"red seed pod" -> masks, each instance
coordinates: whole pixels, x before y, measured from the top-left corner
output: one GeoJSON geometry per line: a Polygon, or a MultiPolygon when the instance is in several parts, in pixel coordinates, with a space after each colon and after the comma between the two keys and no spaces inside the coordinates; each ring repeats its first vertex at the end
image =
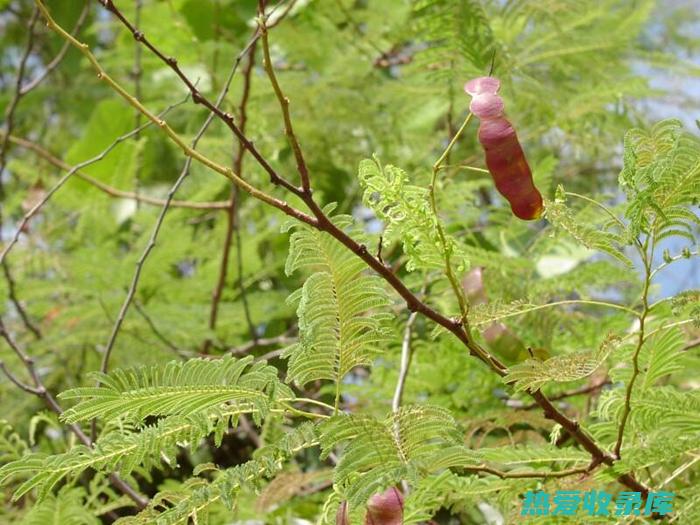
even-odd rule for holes
{"type": "Polygon", "coordinates": [[[497,189],[508,201],[514,214],[522,220],[532,220],[540,217],[543,210],[542,196],[534,185],[531,171],[512,125],[505,117],[503,100],[497,94],[500,84],[497,78],[490,77],[480,77],[465,84],[465,91],[472,96],[470,111],[481,120],[478,135],[479,140],[485,152],[487,166],[494,180],[497,189]]]}
{"type": "Polygon", "coordinates": [[[397,489],[393,487],[380,494],[373,495],[369,500],[367,506],[367,513],[365,519],[365,525],[402,525],[403,521],[403,494],[397,489]]]}

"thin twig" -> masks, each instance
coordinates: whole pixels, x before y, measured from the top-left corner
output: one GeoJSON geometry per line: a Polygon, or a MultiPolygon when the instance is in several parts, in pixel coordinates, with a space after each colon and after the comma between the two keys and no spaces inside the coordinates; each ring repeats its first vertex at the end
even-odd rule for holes
{"type": "Polygon", "coordinates": [[[41,333],[38,327],[30,318],[18,297],[16,291],[16,283],[10,270],[8,262],[0,257],[0,267],[1,265],[8,287],[8,295],[22,321],[27,329],[39,340],[41,337],[41,333]]]}
{"type": "MultiPolygon", "coordinates": [[[[137,41],[134,46],[134,63],[132,73],[134,84],[134,95],[137,100],[142,100],[141,86],[142,74],[142,67],[141,63],[142,49],[137,41]]],[[[137,158],[136,158],[134,174],[134,193],[139,196],[141,187],[141,171],[142,151],[138,147],[136,151],[137,158]]],[[[140,24],[142,5],[142,0],[135,0],[134,15],[134,19],[137,26],[140,24]]],[[[137,129],[141,126],[142,118],[141,112],[135,108],[135,125],[137,129]]],[[[134,138],[137,143],[141,135],[136,132],[134,138]]],[[[136,202],[138,209],[138,198],[136,202]]]]}
{"type": "Polygon", "coordinates": [[[2,179],[6,166],[6,158],[9,141],[9,136],[12,132],[14,127],[14,116],[20,101],[22,97],[21,88],[27,63],[32,51],[34,43],[34,29],[39,17],[39,9],[35,7],[33,11],[27,27],[28,34],[25,49],[20,59],[18,67],[14,92],[10,101],[6,108],[4,117],[5,123],[3,136],[0,142],[0,198],[4,197],[4,189],[2,185],[2,179]]]}
{"type": "Polygon", "coordinates": [[[688,259],[694,256],[698,256],[700,253],[697,249],[696,251],[690,251],[676,255],[671,257],[652,271],[650,277],[653,278],[656,274],[675,262],[682,259],[688,259]]]}
{"type": "MultiPolygon", "coordinates": [[[[4,262],[7,255],[18,241],[21,234],[26,228],[29,222],[51,198],[70,178],[74,174],[85,167],[103,160],[109,153],[121,143],[133,136],[143,129],[151,125],[151,121],[121,136],[116,139],[97,155],[74,166],[62,177],[53,186],[23,217],[16,229],[12,238],[0,254],[0,262],[4,262]]],[[[167,107],[159,116],[161,118],[166,115],[169,111],[178,105],[182,103],[187,99],[167,107]]]]}
{"type": "MultiPolygon", "coordinates": [[[[232,184],[230,195],[230,204],[227,210],[227,218],[226,229],[221,258],[219,274],[212,296],[209,323],[209,329],[213,334],[216,328],[220,303],[226,283],[232,242],[235,232],[239,233],[239,218],[240,198],[236,185],[232,184]]],[[[250,96],[251,76],[255,62],[256,45],[254,44],[248,49],[248,61],[243,71],[243,88],[239,106],[239,129],[245,134],[247,119],[247,104],[250,96]]],[[[238,258],[238,279],[241,285],[240,290],[244,308],[244,312],[252,340],[255,341],[257,334],[251,319],[245,288],[242,283],[241,235],[237,234],[236,239],[238,258]]],[[[243,144],[239,142],[233,163],[233,170],[242,177],[243,160],[246,150],[243,144]]],[[[212,340],[208,338],[204,344],[202,352],[207,355],[212,340]]]]}
{"type": "MultiPolygon", "coordinates": [[[[559,401],[567,398],[596,392],[613,383],[607,378],[604,380],[593,384],[584,386],[579,388],[566,391],[560,393],[549,397],[549,401],[559,401]]],[[[539,407],[535,402],[530,404],[521,406],[520,407],[516,406],[515,408],[520,408],[525,410],[529,410],[539,407]]]]}
{"type": "Polygon", "coordinates": [[[618,460],[621,457],[622,443],[625,437],[625,429],[632,407],[632,392],[634,388],[634,384],[641,371],[639,368],[639,356],[644,346],[645,337],[644,333],[646,326],[646,319],[649,312],[649,288],[651,285],[651,263],[654,259],[654,249],[655,245],[653,240],[651,240],[651,253],[647,255],[647,250],[650,238],[647,238],[643,245],[638,241],[641,246],[642,263],[644,264],[644,288],[642,291],[642,311],[639,317],[639,328],[637,340],[637,345],[632,356],[632,375],[625,391],[625,403],[622,411],[622,415],[613,452],[618,460]]]}
{"type": "Polygon", "coordinates": [[[286,349],[282,348],[280,349],[272,350],[254,358],[253,362],[257,362],[268,361],[275,358],[279,358],[284,352],[286,349]]]}
{"type": "Polygon", "coordinates": [[[468,315],[469,305],[463,287],[455,275],[451,264],[452,246],[448,241],[438,214],[436,194],[437,175],[457,141],[468,125],[474,115],[469,111],[461,126],[453,137],[444,151],[433,166],[429,194],[431,208],[435,221],[435,226],[442,249],[442,254],[445,262],[444,271],[459,305],[460,313],[460,325],[468,348],[495,371],[500,374],[506,371],[505,365],[480,346],[475,344],[471,336],[468,315]]]}
{"type": "MultiPolygon", "coordinates": [[[[165,199],[156,198],[145,195],[119,189],[104,183],[79,170],[75,170],[73,175],[87,182],[111,197],[129,199],[141,203],[158,206],[163,206],[165,203],[165,199]]],[[[11,135],[10,142],[14,144],[34,152],[40,157],[59,169],[66,171],[74,170],[74,167],[54,155],[40,145],[25,139],[11,135]]],[[[170,205],[172,207],[202,210],[227,210],[230,205],[230,201],[199,202],[178,200],[173,200],[170,205]]]]}
{"type": "Polygon", "coordinates": [[[134,300],[133,304],[136,310],[146,322],[155,336],[179,357],[183,359],[187,359],[191,356],[181,350],[160,331],[153,320],[148,314],[138,300],[134,300]]]}
{"type": "Polygon", "coordinates": [[[621,450],[624,438],[624,433],[631,409],[632,394],[635,382],[640,373],[639,362],[639,356],[644,345],[645,337],[645,324],[649,309],[649,305],[648,296],[651,283],[651,270],[650,266],[653,259],[654,247],[653,240],[651,246],[651,254],[647,255],[646,251],[649,239],[647,240],[642,247],[642,260],[645,272],[645,276],[644,287],[642,293],[642,311],[639,317],[639,324],[638,339],[632,360],[633,370],[625,392],[625,400],[616,442],[614,449],[614,455],[619,460],[621,456],[621,450]]]}
{"type": "MultiPolygon", "coordinates": [[[[188,157],[179,176],[168,192],[166,200],[156,221],[147,244],[141,255],[137,261],[134,273],[126,296],[123,302],[104,350],[103,356],[100,368],[101,372],[106,373],[108,370],[110,358],[120,329],[122,325],[137,289],[142,270],[149,255],[156,245],[156,241],[168,210],[170,202],[173,200],[175,194],[189,174],[192,161],[192,157],[188,157]]],[[[191,147],[194,149],[213,119],[210,113],[205,122],[193,139],[191,147]]]]}
{"type": "MultiPolygon", "coordinates": [[[[3,182],[3,176],[7,163],[7,155],[9,144],[9,136],[14,128],[14,119],[17,108],[22,97],[21,88],[24,78],[26,66],[34,45],[34,30],[39,18],[39,9],[35,7],[27,26],[28,34],[26,45],[19,62],[14,91],[4,114],[4,130],[0,142],[0,241],[2,241],[3,218],[5,190],[3,182]]],[[[27,329],[31,331],[37,338],[41,337],[39,330],[30,319],[16,293],[15,281],[12,275],[9,265],[5,262],[4,257],[0,257],[0,264],[8,284],[10,301],[11,301],[27,329]]]]}
{"type": "Polygon", "coordinates": [[[539,310],[565,305],[585,305],[598,306],[621,310],[637,317],[641,314],[626,306],[606,301],[586,300],[562,300],[535,306],[516,311],[482,320],[473,324],[477,327],[492,323],[492,322],[523,315],[539,310]]]}
{"type": "Polygon", "coordinates": [[[228,349],[227,352],[233,355],[244,355],[254,348],[277,345],[284,345],[292,342],[296,339],[292,336],[296,331],[296,326],[283,334],[278,336],[267,338],[259,338],[254,341],[252,340],[240,346],[228,349]]]}
{"type": "Polygon", "coordinates": [[[266,26],[264,10],[264,2],[260,2],[259,7],[259,13],[260,21],[259,26],[262,37],[262,44],[264,60],[264,67],[279,103],[282,112],[285,130],[285,134],[291,146],[300,176],[304,193],[310,193],[310,185],[308,169],[298,140],[294,131],[289,109],[290,101],[283,93],[278,81],[272,64],[269,46],[268,29],[266,26]]]}
{"type": "Polygon", "coordinates": [[[682,351],[686,351],[696,347],[700,346],[700,338],[696,338],[686,343],[682,349],[682,351]]]}
{"type": "MultiPolygon", "coordinates": [[[[258,189],[239,177],[232,169],[219,164],[190,146],[185,140],[172,129],[164,119],[160,119],[109,75],[104,70],[95,56],[89,49],[88,45],[77,40],[53,20],[42,0],[35,0],[47,22],[47,26],[53,30],[63,38],[68,40],[86,57],[97,72],[97,78],[105,82],[131,106],[138,109],[152,122],[158,125],[161,130],[183,151],[185,155],[194,159],[210,169],[224,176],[257,199],[308,225],[316,226],[318,220],[265,192],[258,189]]],[[[229,120],[234,127],[232,115],[223,114],[220,108],[214,106],[200,94],[195,85],[187,79],[186,84],[190,92],[195,91],[196,97],[203,105],[205,100],[207,107],[212,106],[211,113],[221,118],[229,120]]],[[[301,195],[302,191],[282,180],[276,172],[272,182],[287,187],[292,187],[291,191],[297,195],[301,195]]],[[[246,147],[254,156],[259,154],[256,149],[253,154],[254,147],[244,136],[246,147]]],[[[167,62],[184,76],[177,66],[176,61],[172,60],[167,62]]],[[[266,162],[267,168],[274,171],[266,162]]],[[[141,34],[137,32],[137,37],[141,38],[141,34]]],[[[165,56],[159,52],[160,58],[165,56]]],[[[240,60],[240,53],[236,65],[240,60]]]]}
{"type": "MultiPolygon", "coordinates": [[[[233,115],[225,112],[217,104],[213,103],[199,91],[195,85],[180,68],[177,61],[174,57],[168,57],[150,42],[144,33],[131,23],[115,5],[112,0],[97,0],[111,13],[130,31],[136,40],[144,45],[153,54],[171,69],[181,80],[191,93],[193,102],[202,105],[223,122],[238,138],[245,147],[268,174],[272,183],[284,187],[291,192],[297,195],[301,195],[301,190],[297,188],[281,177],[258,151],[250,140],[242,134],[235,122],[233,115]]],[[[260,36],[256,33],[255,41],[260,36]]]]}
{"type": "MultiPolygon", "coordinates": [[[[392,400],[392,412],[398,415],[402,401],[406,381],[408,376],[412,355],[412,329],[417,317],[417,312],[412,312],[409,316],[405,327],[402,342],[402,348],[399,375],[392,400]]],[[[401,442],[400,427],[398,419],[395,419],[393,427],[393,431],[396,437],[397,442],[401,442]]],[[[405,495],[409,493],[410,488],[407,481],[402,480],[401,484],[402,490],[405,495]]]]}
{"type": "MultiPolygon", "coordinates": [[[[140,278],[141,272],[148,256],[155,246],[158,235],[171,201],[179,188],[189,174],[192,161],[199,141],[207,130],[214,119],[215,113],[210,111],[205,121],[196,134],[188,148],[189,155],[177,180],[170,190],[165,203],[155,224],[148,243],[137,262],[130,286],[114,325],[103,355],[102,363],[100,368],[103,373],[107,372],[109,365],[109,361],[117,336],[125,318],[136,291],[140,278]]],[[[216,100],[217,109],[223,102],[229,90],[231,83],[240,63],[241,55],[239,55],[230,69],[228,76],[216,100]]],[[[234,180],[243,180],[236,176],[234,180]]],[[[250,47],[246,46],[245,51],[250,47]]]]}
{"type": "Polygon", "coordinates": [[[12,383],[25,392],[30,393],[36,395],[40,394],[39,390],[24,383],[11,373],[4,363],[0,361],[0,369],[12,383]]]}
{"type": "Polygon", "coordinates": [[[406,380],[408,375],[412,354],[411,347],[412,329],[417,317],[417,312],[414,312],[409,315],[404,331],[399,374],[392,402],[392,412],[397,413],[401,405],[406,380]]]}
{"type": "Polygon", "coordinates": [[[470,466],[465,467],[466,471],[491,474],[503,479],[523,479],[532,478],[536,479],[563,478],[578,474],[588,474],[598,465],[591,466],[572,468],[564,470],[543,472],[533,471],[511,472],[504,471],[485,465],[479,465],[474,467],[470,466]]]}

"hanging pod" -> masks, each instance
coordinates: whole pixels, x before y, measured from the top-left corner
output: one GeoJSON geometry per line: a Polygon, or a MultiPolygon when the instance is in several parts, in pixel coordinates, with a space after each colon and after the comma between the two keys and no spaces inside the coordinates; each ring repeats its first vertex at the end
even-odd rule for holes
{"type": "Polygon", "coordinates": [[[524,220],[536,220],[542,215],[543,207],[542,196],[534,185],[531,171],[512,125],[504,116],[504,104],[502,99],[497,93],[500,87],[500,81],[493,77],[479,77],[465,84],[465,91],[472,96],[470,111],[480,119],[478,138],[485,152],[486,164],[494,180],[497,190],[509,201],[513,214],[524,220]]]}

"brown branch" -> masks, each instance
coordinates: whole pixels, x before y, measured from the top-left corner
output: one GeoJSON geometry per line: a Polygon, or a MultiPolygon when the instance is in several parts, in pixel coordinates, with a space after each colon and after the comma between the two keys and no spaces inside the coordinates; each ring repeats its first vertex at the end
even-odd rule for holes
{"type": "Polygon", "coordinates": [[[30,318],[18,297],[16,291],[16,283],[6,260],[1,259],[0,262],[8,287],[8,295],[22,321],[25,326],[37,339],[41,339],[41,333],[38,327],[30,318]]]}
{"type": "MultiPolygon", "coordinates": [[[[410,312],[419,312],[450,331],[469,349],[470,355],[477,357],[502,378],[507,374],[507,368],[482,348],[470,335],[468,330],[464,330],[460,321],[448,319],[417,298],[390,269],[369,253],[364,245],[359,244],[332,223],[314,201],[311,192],[305,192],[300,196],[318,220],[317,228],[330,234],[347,247],[363,260],[397,291],[406,302],[410,312]]],[[[529,393],[544,412],[546,417],[558,423],[585,449],[590,453],[594,462],[611,466],[616,458],[604,450],[582,429],[578,422],[570,418],[555,408],[544,394],[540,390],[529,393]]],[[[619,476],[618,481],[634,490],[642,493],[645,498],[650,490],[638,481],[630,474],[619,476]]],[[[263,38],[263,45],[267,42],[263,38]]],[[[441,158],[436,164],[440,164],[441,158]]]]}
{"type": "MultiPolygon", "coordinates": [[[[543,410],[546,418],[554,421],[562,426],[591,456],[596,461],[612,467],[616,459],[613,455],[600,448],[596,442],[582,429],[577,421],[568,418],[554,407],[546,396],[539,390],[530,394],[543,410]]],[[[624,474],[617,478],[620,483],[642,494],[643,498],[646,498],[649,492],[649,488],[635,479],[631,474],[624,474]]]]}
{"type": "Polygon", "coordinates": [[[9,370],[6,366],[4,362],[0,361],[0,369],[12,383],[25,392],[30,393],[36,395],[40,395],[40,390],[36,388],[30,386],[24,383],[15,376],[9,370]]]}
{"type": "MultiPolygon", "coordinates": [[[[11,143],[32,151],[45,160],[56,167],[65,171],[69,171],[74,170],[73,175],[90,184],[111,197],[130,199],[141,203],[158,206],[163,206],[166,200],[119,189],[104,183],[76,169],[38,144],[22,138],[11,135],[9,139],[11,143]]],[[[230,201],[199,202],[179,200],[173,200],[170,205],[172,207],[203,210],[227,210],[230,205],[230,201]]]]}
{"type": "MultiPolygon", "coordinates": [[[[602,381],[593,384],[584,386],[579,388],[566,391],[560,393],[549,397],[549,401],[557,401],[571,397],[593,393],[613,383],[607,378],[602,381]]],[[[538,407],[539,405],[535,403],[520,406],[514,405],[508,405],[518,408],[525,410],[530,410],[538,407]]]]}
{"type": "MultiPolygon", "coordinates": [[[[63,414],[63,410],[45,386],[36,370],[33,359],[19,347],[7,330],[2,319],[0,317],[0,337],[5,340],[15,354],[22,362],[32,380],[34,387],[30,386],[20,381],[5,367],[4,363],[0,363],[0,368],[8,378],[12,382],[22,390],[37,396],[47,405],[49,409],[59,416],[63,414]]],[[[139,493],[116,473],[110,473],[109,478],[112,485],[118,490],[130,498],[140,510],[145,508],[148,503],[148,499],[139,493]]],[[[78,424],[67,424],[68,427],[85,446],[92,448],[95,444],[83,431],[78,424]]]]}
{"type": "Polygon", "coordinates": [[[266,27],[264,9],[264,2],[261,0],[259,4],[259,12],[260,20],[259,27],[262,37],[263,58],[264,67],[279,103],[282,113],[286,135],[292,149],[300,176],[302,184],[302,189],[305,194],[310,194],[311,190],[310,185],[308,169],[298,140],[294,131],[289,109],[290,101],[283,93],[278,81],[272,64],[269,47],[268,28],[266,27]]]}

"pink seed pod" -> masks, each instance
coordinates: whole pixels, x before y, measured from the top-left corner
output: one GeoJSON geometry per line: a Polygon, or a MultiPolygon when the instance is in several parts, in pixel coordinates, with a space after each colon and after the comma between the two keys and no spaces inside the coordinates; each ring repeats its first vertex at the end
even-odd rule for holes
{"type": "Polygon", "coordinates": [[[509,202],[514,215],[524,220],[532,220],[540,217],[543,210],[543,201],[541,195],[534,185],[531,171],[512,124],[504,117],[504,102],[497,93],[500,87],[500,81],[492,77],[481,77],[469,81],[465,86],[465,90],[472,98],[469,110],[481,120],[478,137],[485,152],[487,166],[494,180],[497,189],[509,202]]]}
{"type": "Polygon", "coordinates": [[[393,487],[380,494],[373,495],[369,500],[367,506],[367,513],[365,519],[365,525],[402,525],[403,521],[403,502],[404,504],[403,494],[396,488],[393,487]]]}

